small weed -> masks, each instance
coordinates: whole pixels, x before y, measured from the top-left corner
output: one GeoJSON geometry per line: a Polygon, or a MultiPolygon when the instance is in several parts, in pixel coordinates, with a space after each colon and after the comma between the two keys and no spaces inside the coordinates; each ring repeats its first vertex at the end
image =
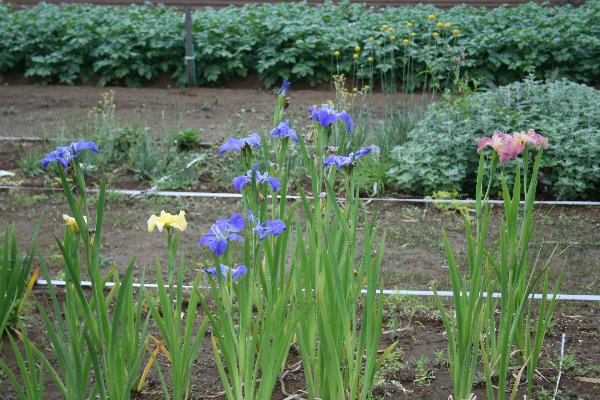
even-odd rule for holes
{"type": "Polygon", "coordinates": [[[438,191],[434,192],[431,196],[427,196],[426,199],[439,200],[453,200],[450,202],[438,202],[434,203],[434,207],[445,212],[457,212],[464,217],[469,215],[469,213],[475,211],[466,204],[463,204],[455,200],[459,197],[459,193],[454,189],[448,191],[438,191]]]}
{"type": "Polygon", "coordinates": [[[14,199],[15,203],[23,207],[30,207],[39,203],[45,201],[49,199],[48,195],[42,193],[42,194],[29,195],[15,194],[14,199]]]}
{"type": "Polygon", "coordinates": [[[403,352],[401,348],[397,347],[390,355],[383,364],[381,368],[377,372],[374,379],[375,381],[374,386],[375,390],[379,389],[383,389],[388,386],[388,381],[400,373],[405,366],[402,362],[403,352]]]}
{"type": "Polygon", "coordinates": [[[41,166],[40,160],[44,157],[41,153],[37,152],[24,152],[20,158],[18,163],[20,168],[26,176],[34,177],[42,175],[44,171],[41,166]]]}
{"type": "Polygon", "coordinates": [[[200,134],[196,129],[187,128],[189,129],[184,129],[177,132],[172,136],[174,136],[173,141],[178,150],[183,151],[193,150],[199,146],[200,142],[200,134]]]}
{"type": "Polygon", "coordinates": [[[413,382],[416,386],[424,386],[429,385],[431,380],[435,379],[435,377],[432,370],[429,369],[428,366],[429,361],[427,357],[422,356],[417,360],[415,362],[415,378],[413,382]]]}
{"type": "Polygon", "coordinates": [[[445,366],[448,364],[447,351],[446,349],[437,349],[435,350],[434,351],[434,359],[437,365],[440,366],[445,366]]]}

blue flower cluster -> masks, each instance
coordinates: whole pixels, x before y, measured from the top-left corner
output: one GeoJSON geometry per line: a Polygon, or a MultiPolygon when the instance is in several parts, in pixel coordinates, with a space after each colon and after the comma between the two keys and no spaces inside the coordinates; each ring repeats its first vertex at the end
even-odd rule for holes
{"type": "MultiPolygon", "coordinates": [[[[231,268],[225,265],[220,264],[220,274],[224,280],[227,280],[228,276],[230,276],[232,280],[236,280],[241,277],[247,274],[248,270],[245,265],[241,265],[236,268],[231,268]]],[[[202,269],[204,273],[205,272],[216,277],[217,277],[217,269],[213,267],[213,268],[202,269]]]]}
{"type": "Polygon", "coordinates": [[[92,151],[96,153],[99,151],[97,145],[92,141],[86,142],[82,140],[76,142],[72,142],[69,146],[63,147],[58,147],[53,151],[47,154],[41,161],[42,168],[46,168],[49,163],[54,162],[60,162],[66,169],[70,165],[71,161],[78,156],[81,151],[86,150],[92,151]]]}
{"type": "Polygon", "coordinates": [[[252,182],[253,176],[257,184],[261,186],[268,182],[271,186],[274,193],[279,189],[280,185],[278,178],[270,177],[267,172],[261,174],[258,170],[258,164],[255,164],[252,170],[247,171],[247,175],[238,176],[233,179],[233,185],[236,190],[241,190],[247,185],[252,182]]]}
{"type": "Polygon", "coordinates": [[[251,133],[249,136],[243,139],[239,138],[228,138],[226,142],[220,149],[218,153],[219,156],[228,151],[242,151],[248,149],[252,147],[259,148],[261,147],[261,136],[257,133],[251,133]]]}
{"type": "Polygon", "coordinates": [[[348,113],[344,110],[338,113],[333,106],[328,104],[324,104],[320,107],[311,107],[307,108],[311,111],[311,116],[314,121],[325,127],[329,126],[339,119],[344,121],[347,126],[347,132],[352,132],[354,128],[354,123],[352,119],[348,113]]]}
{"type": "Polygon", "coordinates": [[[323,162],[323,167],[332,165],[336,165],[340,169],[345,166],[347,166],[350,168],[354,167],[357,159],[371,152],[371,147],[367,147],[360,150],[356,151],[356,153],[350,153],[346,158],[345,156],[331,155],[323,162]]]}
{"type": "Polygon", "coordinates": [[[296,131],[289,126],[289,119],[282,122],[276,127],[269,132],[270,136],[274,137],[278,137],[282,139],[286,137],[291,137],[297,144],[299,141],[296,131]]]}

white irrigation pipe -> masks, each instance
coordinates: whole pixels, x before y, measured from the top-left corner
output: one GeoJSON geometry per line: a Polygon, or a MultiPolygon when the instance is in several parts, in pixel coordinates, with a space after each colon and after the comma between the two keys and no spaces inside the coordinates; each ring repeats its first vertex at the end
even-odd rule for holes
{"type": "MultiPolygon", "coordinates": [[[[146,195],[150,195],[172,197],[189,197],[212,198],[226,198],[237,199],[243,196],[239,193],[223,193],[201,192],[160,191],[150,190],[110,189],[109,189],[107,193],[113,193],[133,196],[146,195]]],[[[360,198],[360,200],[367,201],[410,203],[421,203],[428,204],[433,203],[474,204],[476,200],[427,199],[417,198],[413,199],[407,198],[360,198]]],[[[600,206],[600,202],[584,201],[535,201],[534,204],[539,205],[580,206],[600,206]]],[[[0,186],[0,190],[23,190],[46,191],[62,191],[62,188],[49,188],[31,187],[9,186],[0,186]]],[[[501,200],[490,200],[489,203],[501,205],[505,203],[501,200]]],[[[287,199],[300,199],[300,196],[287,195],[287,199]]],[[[88,189],[88,192],[95,193],[99,192],[99,189],[88,189]]],[[[523,200],[520,204],[524,204],[523,200]]]]}
{"type": "Polygon", "coordinates": [[[560,381],[561,380],[563,363],[564,355],[564,349],[566,340],[566,336],[564,332],[562,335],[561,348],[561,356],[559,366],[559,371],[556,383],[554,394],[551,400],[555,400],[558,393],[560,381]]]}
{"type": "MultiPolygon", "coordinates": [[[[433,296],[435,292],[424,290],[403,290],[385,289],[381,292],[386,295],[400,295],[423,296],[433,296]]],[[[557,299],[562,300],[589,301],[600,301],[600,295],[588,295],[566,294],[557,294],[557,299]]],[[[157,288],[158,284],[148,283],[132,283],[133,287],[157,288]]],[[[453,291],[438,291],[437,294],[441,297],[453,297],[453,291]]],[[[62,280],[51,280],[50,283],[53,286],[65,286],[66,282],[62,280]]],[[[47,280],[37,280],[35,284],[42,286],[47,286],[49,285],[47,280]]],[[[89,281],[81,281],[81,287],[91,287],[92,283],[89,281]]],[[[532,294],[529,298],[536,299],[542,299],[543,294],[532,294]]],[[[114,287],[116,283],[112,282],[107,282],[104,287],[114,287]]],[[[182,289],[192,289],[193,286],[183,284],[182,289]]],[[[501,298],[501,293],[493,293],[492,297],[497,298],[501,298]]],[[[551,300],[554,294],[547,294],[546,299],[551,300]]],[[[208,287],[199,287],[199,289],[211,289],[208,287]]],[[[361,293],[366,295],[367,291],[363,289],[361,293]]],[[[486,297],[485,292],[483,297],[486,297]]]]}

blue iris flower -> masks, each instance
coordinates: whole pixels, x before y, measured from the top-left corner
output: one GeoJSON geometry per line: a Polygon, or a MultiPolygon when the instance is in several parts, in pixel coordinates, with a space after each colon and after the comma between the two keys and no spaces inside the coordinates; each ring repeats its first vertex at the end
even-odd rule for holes
{"type": "Polygon", "coordinates": [[[269,132],[270,136],[274,137],[278,137],[282,139],[286,137],[292,138],[295,142],[299,141],[297,136],[296,131],[289,126],[289,119],[282,122],[276,127],[269,132]]]}
{"type": "MultiPolygon", "coordinates": [[[[225,281],[230,273],[230,275],[232,280],[236,280],[241,277],[247,274],[248,270],[245,265],[241,265],[236,268],[231,268],[225,265],[220,264],[220,273],[225,281]]],[[[215,267],[211,268],[203,269],[203,271],[211,275],[217,277],[217,269],[215,267]]]]}
{"type": "Polygon", "coordinates": [[[310,107],[308,108],[311,112],[312,119],[317,122],[324,127],[330,126],[334,122],[339,119],[343,120],[347,125],[347,132],[351,132],[354,128],[354,123],[352,119],[348,113],[344,110],[338,113],[333,106],[330,106],[329,104],[325,104],[321,107],[310,107]]]}
{"type": "Polygon", "coordinates": [[[221,255],[225,253],[227,249],[228,241],[235,240],[241,243],[244,239],[234,232],[240,232],[244,227],[244,218],[238,214],[233,214],[230,219],[224,218],[217,220],[215,224],[213,224],[209,232],[202,237],[199,242],[200,246],[208,245],[215,255],[221,255]]]}
{"type": "Polygon", "coordinates": [[[241,190],[248,184],[252,182],[253,173],[255,176],[255,181],[261,186],[268,182],[271,186],[274,193],[279,189],[280,185],[279,180],[273,177],[269,177],[268,173],[266,172],[262,174],[258,171],[258,164],[255,164],[253,170],[249,170],[246,175],[238,176],[233,179],[233,185],[236,190],[241,190]]]}
{"type": "Polygon", "coordinates": [[[283,79],[283,83],[281,87],[278,91],[278,95],[288,96],[288,92],[291,85],[291,82],[284,80],[283,79]]]}
{"type": "Polygon", "coordinates": [[[265,223],[261,224],[259,219],[255,218],[252,211],[248,211],[248,218],[250,222],[254,225],[254,232],[259,235],[259,241],[261,241],[270,235],[276,236],[280,236],[286,229],[286,225],[282,220],[278,219],[264,222],[265,223]]]}
{"type": "Polygon", "coordinates": [[[371,152],[371,147],[367,147],[359,150],[355,153],[350,153],[348,157],[342,156],[330,155],[323,163],[323,167],[331,165],[336,165],[340,169],[345,166],[352,168],[355,164],[357,159],[371,152]]]}
{"type": "Polygon", "coordinates": [[[251,147],[260,148],[261,146],[261,136],[257,133],[251,133],[249,136],[243,139],[241,138],[228,138],[226,142],[220,149],[218,154],[219,156],[228,151],[241,151],[247,149],[251,147]]]}
{"type": "Polygon", "coordinates": [[[96,144],[92,141],[86,142],[82,140],[76,142],[72,142],[69,146],[65,147],[58,147],[53,151],[47,154],[41,161],[42,168],[46,168],[48,164],[55,161],[60,163],[66,168],[70,165],[71,161],[83,150],[89,150],[98,153],[98,148],[96,144]]]}

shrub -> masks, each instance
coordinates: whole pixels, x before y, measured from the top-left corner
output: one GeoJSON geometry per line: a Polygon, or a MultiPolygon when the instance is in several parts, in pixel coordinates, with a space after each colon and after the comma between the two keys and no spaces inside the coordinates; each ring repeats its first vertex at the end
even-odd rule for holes
{"type": "MultiPolygon", "coordinates": [[[[476,175],[478,157],[470,150],[480,136],[488,136],[496,130],[507,132],[520,131],[532,128],[548,138],[550,146],[543,159],[541,171],[543,175],[540,183],[549,195],[564,199],[597,198],[600,194],[600,167],[598,163],[600,156],[600,93],[592,88],[564,80],[546,83],[529,78],[523,81],[456,100],[446,99],[432,106],[408,135],[408,142],[393,149],[392,156],[396,163],[388,172],[399,187],[420,194],[430,194],[437,190],[457,190],[462,193],[469,193],[469,184],[476,175]]],[[[504,171],[508,176],[512,167],[504,171]]]]}

